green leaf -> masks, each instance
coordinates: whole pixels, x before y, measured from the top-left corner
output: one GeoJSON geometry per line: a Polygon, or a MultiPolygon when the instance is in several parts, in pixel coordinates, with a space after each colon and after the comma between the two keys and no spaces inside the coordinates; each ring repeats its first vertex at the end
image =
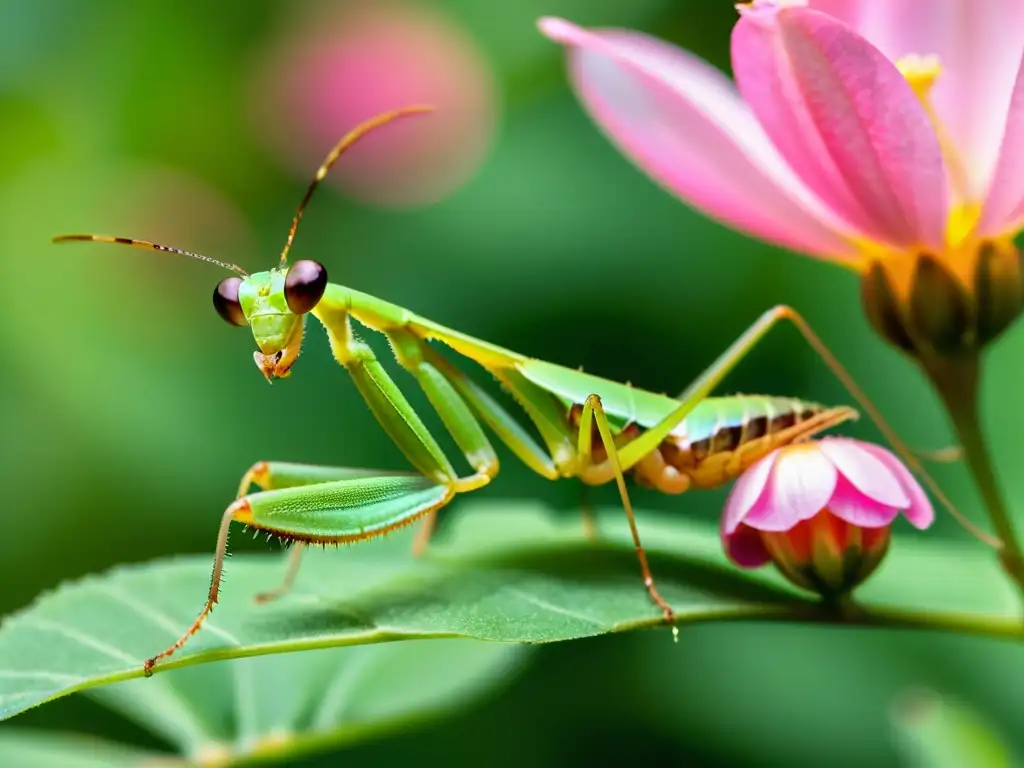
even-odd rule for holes
{"type": "MultiPolygon", "coordinates": [[[[489,684],[512,677],[529,650],[522,646],[477,643],[466,640],[427,640],[418,642],[329,649],[309,654],[283,654],[234,660],[210,667],[180,669],[151,680],[130,680],[92,691],[88,694],[163,739],[192,764],[199,762],[224,767],[257,759],[284,758],[363,740],[429,717],[437,717],[478,697],[489,684]]],[[[144,753],[92,740],[48,736],[22,730],[0,731],[0,765],[61,765],[80,766],[162,764],[183,764],[167,755],[144,753]]]]}
{"type": "MultiPolygon", "coordinates": [[[[270,605],[254,605],[251,596],[276,585],[283,573],[284,559],[257,555],[230,559],[220,604],[199,633],[156,671],[162,671],[221,659],[408,639],[463,638],[511,643],[555,642],[662,624],[660,614],[647,600],[621,510],[604,514],[600,543],[587,542],[575,517],[557,523],[557,516],[536,505],[465,505],[452,530],[419,561],[409,555],[409,535],[368,542],[340,551],[309,553],[292,594],[270,605]]],[[[660,591],[674,607],[681,623],[721,619],[843,620],[859,624],[940,628],[998,636],[1021,636],[1011,592],[987,550],[898,540],[881,571],[865,590],[867,612],[829,613],[788,586],[769,568],[744,572],[726,563],[715,529],[678,520],[666,521],[642,515],[641,530],[660,591]],[[935,613],[959,607],[991,614],[935,613]],[[907,604],[930,612],[906,612],[907,604]]],[[[120,568],[58,589],[0,626],[0,717],[6,717],[67,693],[141,676],[142,661],[172,643],[199,612],[208,587],[210,558],[190,557],[120,568]]],[[[220,665],[197,672],[199,682],[226,673],[220,665]]],[[[153,680],[139,682],[139,691],[158,691],[153,680]]]]}
{"type": "Polygon", "coordinates": [[[170,768],[177,763],[159,761],[165,756],[77,734],[57,733],[39,730],[5,728],[0,733],[0,766],[31,766],[35,768],[138,768],[141,764],[151,768],[170,768]]]}
{"type": "Polygon", "coordinates": [[[960,768],[965,765],[974,768],[1008,768],[1015,763],[1007,745],[999,735],[971,709],[927,691],[914,691],[906,695],[896,708],[893,717],[898,743],[909,765],[921,768],[960,768]]]}

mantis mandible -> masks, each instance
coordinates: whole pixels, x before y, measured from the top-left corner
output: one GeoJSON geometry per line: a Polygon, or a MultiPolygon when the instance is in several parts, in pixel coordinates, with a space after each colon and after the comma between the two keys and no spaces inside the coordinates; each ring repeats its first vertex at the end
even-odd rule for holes
{"type": "MultiPolygon", "coordinates": [[[[294,582],[304,546],[364,541],[422,519],[413,547],[417,555],[426,547],[438,511],[456,496],[486,486],[498,473],[499,463],[485,426],[523,463],[547,479],[577,478],[588,486],[616,482],[648,595],[676,634],[673,610],[659,593],[644,552],[624,478],[630,471],[639,483],[669,494],[721,486],[777,447],[809,437],[859,415],[849,406],[830,407],[792,398],[743,395],[712,398],[711,391],[780,320],[792,322],[910,465],[922,469],[798,312],[780,305],[764,313],[676,399],[529,357],[445,327],[395,304],[329,281],[324,265],[307,258],[288,264],[288,256],[303,213],[315,189],[341,155],[364,135],[396,119],[429,112],[431,107],[415,106],[383,114],[358,125],[330,151],[308,188],[293,220],[277,267],[250,275],[234,264],[143,240],[87,234],[58,235],[53,242],[84,241],[115,243],[173,253],[213,263],[236,273],[217,284],[212,299],[217,312],[228,324],[250,327],[256,344],[255,363],[268,381],[288,376],[299,352],[308,315],[316,318],[325,329],[334,358],[347,371],[375,418],[416,471],[401,472],[304,465],[272,461],[257,462],[243,475],[236,498],[221,516],[208,599],[192,625],[171,646],[144,662],[144,674],[184,645],[200,628],[218,602],[231,522],[243,523],[294,544],[280,588],[256,596],[263,603],[285,594],[294,582]],[[472,471],[460,476],[397,384],[357,334],[354,324],[385,335],[401,367],[415,378],[472,471]],[[510,393],[540,437],[540,444],[503,406],[427,342],[434,340],[479,365],[510,393]]],[[[932,491],[950,507],[936,485],[924,474],[932,491]]]]}

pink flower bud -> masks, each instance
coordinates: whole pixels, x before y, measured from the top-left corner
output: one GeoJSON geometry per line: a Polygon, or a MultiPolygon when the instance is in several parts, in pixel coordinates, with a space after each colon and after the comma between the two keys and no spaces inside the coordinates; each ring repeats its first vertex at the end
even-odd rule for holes
{"type": "Polygon", "coordinates": [[[911,473],[891,452],[877,445],[846,438],[826,438],[819,441],[796,444],[777,449],[752,467],[736,482],[726,502],[721,531],[727,556],[742,568],[756,568],[772,561],[793,584],[828,597],[845,593],[864,581],[878,567],[888,548],[891,525],[901,511],[918,530],[928,528],[934,520],[933,506],[911,473]]]}

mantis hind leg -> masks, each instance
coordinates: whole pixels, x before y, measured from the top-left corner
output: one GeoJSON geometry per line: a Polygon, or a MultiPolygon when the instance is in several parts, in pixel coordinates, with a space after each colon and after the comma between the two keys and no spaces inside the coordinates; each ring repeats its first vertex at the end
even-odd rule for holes
{"type": "Polygon", "coordinates": [[[781,321],[789,321],[818,355],[883,435],[898,455],[921,479],[932,494],[962,526],[982,541],[995,545],[991,537],[979,530],[954,505],[911,450],[907,447],[827,346],[813,330],[808,322],[792,306],[778,305],[765,312],[751,325],[678,398],[681,402],[680,407],[657,425],[647,430],[620,450],[620,464],[624,471],[631,468],[658,445],[696,402],[710,394],[713,389],[768,332],[781,321]]]}
{"type": "Polygon", "coordinates": [[[678,638],[678,629],[675,625],[675,616],[671,607],[658,591],[648,564],[647,556],[640,539],[639,533],[624,477],[620,464],[614,437],[602,404],[601,397],[592,393],[585,401],[581,417],[578,441],[578,460],[583,470],[592,465],[591,457],[593,438],[591,425],[595,423],[603,447],[607,455],[607,461],[612,469],[630,529],[644,584],[650,598],[662,612],[666,622],[672,626],[674,640],[678,638]]]}

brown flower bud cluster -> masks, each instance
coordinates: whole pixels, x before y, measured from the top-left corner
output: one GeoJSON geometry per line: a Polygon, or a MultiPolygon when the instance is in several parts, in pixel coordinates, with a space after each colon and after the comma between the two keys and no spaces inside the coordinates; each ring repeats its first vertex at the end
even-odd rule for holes
{"type": "Polygon", "coordinates": [[[866,315],[876,331],[892,344],[915,357],[935,357],[944,358],[976,353],[998,337],[1018,317],[1024,304],[1024,288],[1020,252],[1011,241],[984,241],[965,259],[944,259],[928,253],[898,254],[875,261],[866,270],[862,279],[862,299],[866,315]]]}

